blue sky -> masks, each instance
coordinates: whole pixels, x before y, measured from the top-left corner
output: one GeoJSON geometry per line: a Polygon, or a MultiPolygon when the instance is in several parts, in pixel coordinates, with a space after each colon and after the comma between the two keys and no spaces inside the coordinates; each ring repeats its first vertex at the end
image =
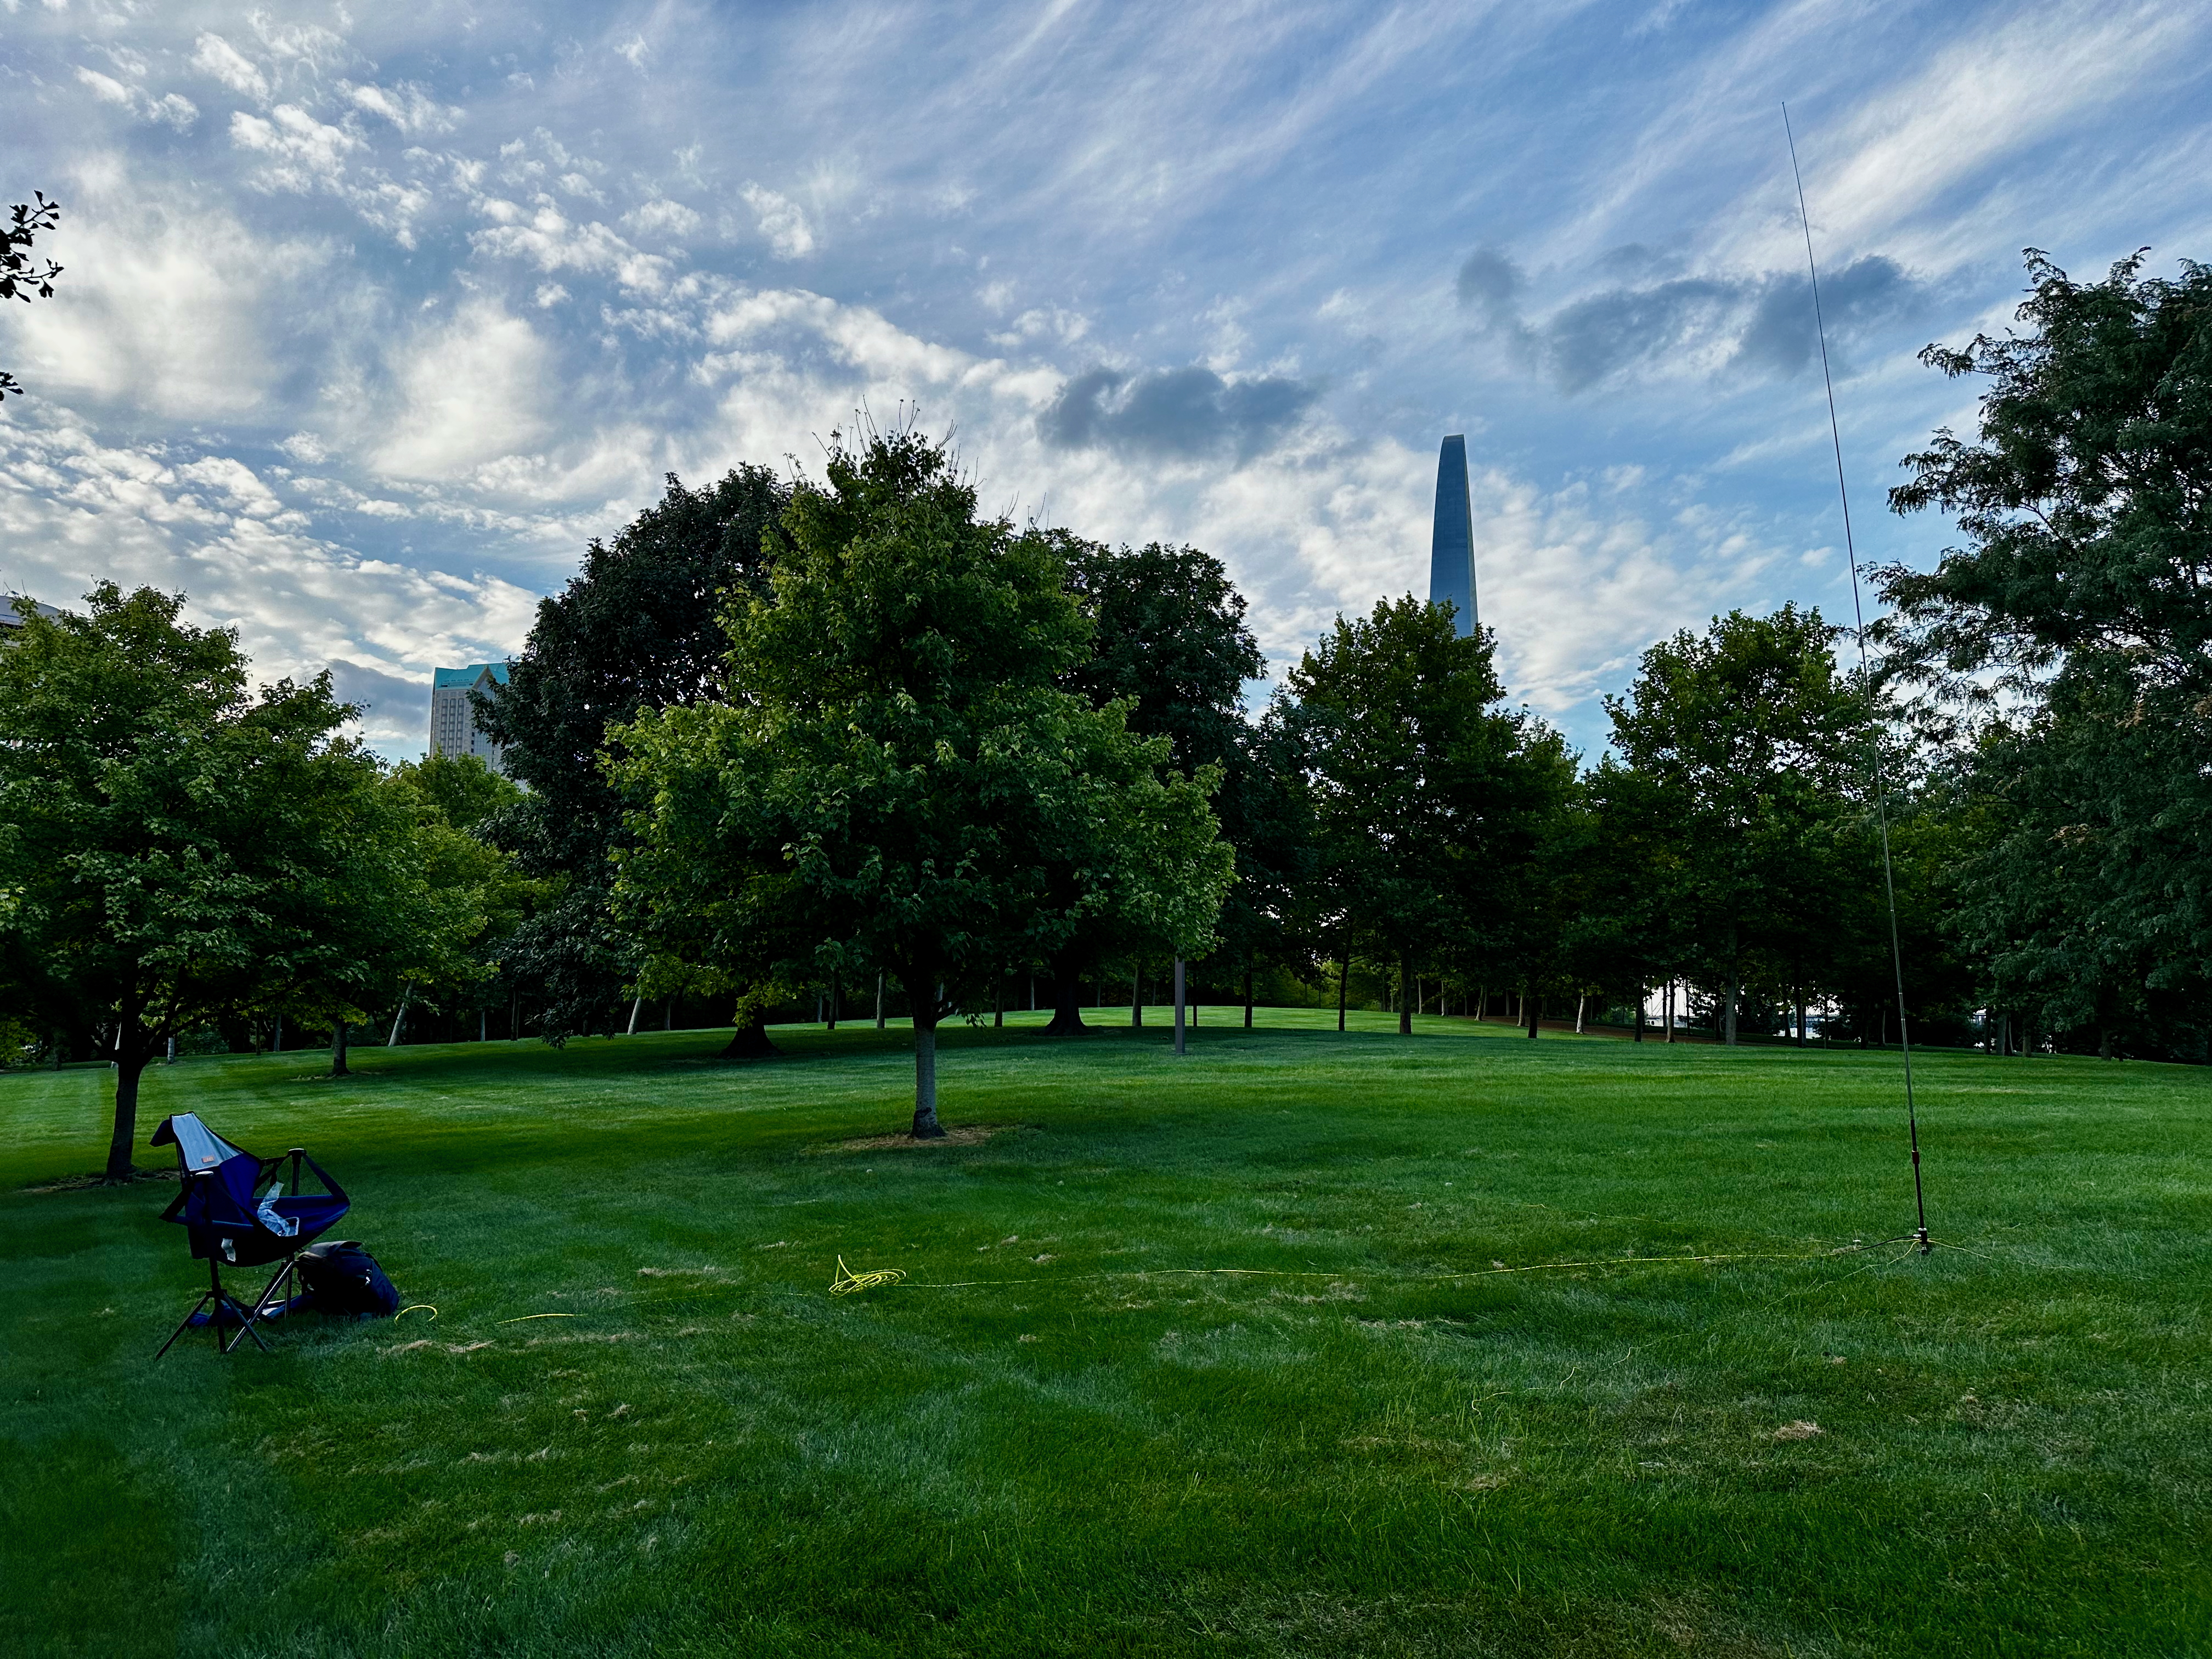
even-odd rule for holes
{"type": "Polygon", "coordinates": [[[1834,489],[1779,104],[1790,103],[1824,274],[1863,560],[1932,558],[1946,526],[1880,510],[1898,459],[1939,425],[1970,422],[1974,392],[1918,365],[1918,348],[2008,324],[2028,244],[2083,276],[2146,244],[2154,270],[2212,254],[2212,9],[2200,3],[1377,4],[930,6],[213,5],[0,0],[0,92],[10,112],[0,202],[42,188],[64,204],[60,296],[0,314],[0,358],[33,392],[0,407],[0,584],[66,603],[99,576],[187,592],[196,619],[235,625],[265,675],[332,669],[387,754],[422,749],[431,669],[514,652],[537,601],[676,472],[697,483],[740,460],[817,469],[823,438],[859,407],[953,429],[990,507],[1108,539],[1192,541],[1226,560],[1279,667],[1331,618],[1423,584],[1437,441],[1468,434],[1481,604],[1512,690],[1594,754],[1642,647],[1717,611],[1797,601],[1848,614],[1834,489]]]}

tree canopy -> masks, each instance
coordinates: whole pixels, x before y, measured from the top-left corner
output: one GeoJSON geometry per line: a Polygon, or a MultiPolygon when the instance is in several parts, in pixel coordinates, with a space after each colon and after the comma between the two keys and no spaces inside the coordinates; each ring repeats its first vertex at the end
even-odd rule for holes
{"type": "MultiPolygon", "coordinates": [[[[1285,717],[1291,726],[1311,805],[1319,872],[1340,939],[1374,951],[1408,986],[1417,969],[1444,962],[1515,963],[1526,951],[1522,915],[1534,896],[1525,882],[1546,817],[1572,780],[1573,765],[1559,738],[1524,711],[1503,710],[1490,635],[1459,636],[1448,611],[1407,597],[1380,602],[1368,618],[1340,617],[1285,678],[1285,717]]],[[[1410,1032],[1411,999],[1401,995],[1401,1030],[1410,1032]]]]}
{"type": "Polygon", "coordinates": [[[1100,708],[1057,683],[1089,654],[1091,629],[1071,594],[1063,556],[1048,536],[976,517],[975,493],[944,447],[908,429],[833,444],[823,485],[799,485],[777,536],[769,594],[732,608],[722,698],[647,713],[623,730],[610,772],[636,805],[620,880],[647,925],[686,949],[713,948],[738,978],[783,967],[851,975],[881,967],[896,975],[911,999],[916,1045],[915,1135],[936,1134],[935,1027],[1010,963],[1046,960],[1085,919],[1110,915],[1188,947],[1206,939],[1231,868],[1204,798],[1211,781],[1165,772],[1168,742],[1132,736],[1120,702],[1100,708]]]}
{"type": "Polygon", "coordinates": [[[622,805],[599,765],[610,733],[646,712],[697,700],[714,685],[726,643],[717,619],[727,602],[766,591],[764,533],[789,501],[788,489],[768,469],[746,465],[696,490],[670,474],[664,495],[611,540],[589,544],[581,571],[560,594],[542,600],[531,635],[503,689],[479,700],[479,727],[503,747],[502,765],[530,793],[493,817],[486,832],[547,889],[507,948],[507,972],[536,999],[550,1041],[608,1019],[640,964],[611,920],[611,856],[622,840],[622,805]]]}
{"type": "Polygon", "coordinates": [[[1960,744],[1955,769],[1977,835],[1961,852],[1964,945],[1985,963],[1990,995],[2048,1026],[2088,1028],[2108,1053],[2117,1035],[2200,1054],[2212,1025],[2198,1010],[2212,979],[2212,796],[2202,759],[2212,743],[2212,268],[2185,261],[2176,280],[2143,277],[2142,254],[2118,262],[2100,283],[2075,283],[2039,251],[2029,250],[2023,331],[1926,350],[1923,359],[1950,376],[1986,379],[1973,441],[1945,430],[1904,463],[1913,476],[1891,493],[1900,514],[1934,507],[1953,514],[1964,538],[1926,573],[1892,567],[1881,577],[1895,616],[1885,631],[1892,673],[1927,690],[1960,744]]]}
{"type": "Polygon", "coordinates": [[[339,730],[355,711],[332,697],[328,676],[252,690],[234,633],[181,623],[179,597],[102,584],[88,596],[87,613],[46,617],[18,600],[21,623],[0,650],[0,894],[4,894],[5,1001],[21,1018],[75,1030],[99,1027],[118,1071],[109,1178],[130,1173],[140,1075],[172,1035],[238,1013],[280,1010],[343,1019],[404,978],[451,972],[483,920],[470,891],[432,885],[436,852],[373,758],[339,730]]]}

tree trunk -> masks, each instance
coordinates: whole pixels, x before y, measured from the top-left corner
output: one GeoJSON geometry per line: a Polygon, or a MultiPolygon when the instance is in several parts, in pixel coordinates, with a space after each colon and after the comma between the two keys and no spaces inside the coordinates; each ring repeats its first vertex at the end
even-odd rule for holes
{"type": "MultiPolygon", "coordinates": [[[[2111,1060],[2113,1057],[2113,1047],[2110,1028],[2100,1024],[2099,1030],[2098,1057],[2101,1060],[2111,1060]]],[[[118,1080],[118,1103],[120,1098],[118,1080]]]]}
{"type": "Polygon", "coordinates": [[[760,1059],[778,1055],[782,1052],[775,1046],[766,1033],[764,1015],[757,1011],[748,1011],[719,1057],[726,1059],[760,1059]]]}
{"type": "Polygon", "coordinates": [[[411,997],[411,981],[404,989],[397,1011],[386,1047],[395,1047],[398,1045],[410,998],[411,997]]]}
{"type": "Polygon", "coordinates": [[[1477,997],[1475,1000],[1474,1017],[1478,1024],[1486,1018],[1487,988],[1486,983],[1479,986],[1477,997]]]}
{"type": "Polygon", "coordinates": [[[833,974],[828,994],[827,1030],[834,1033],[839,1019],[842,988],[839,975],[833,974]]]}
{"type": "Polygon", "coordinates": [[[1578,993],[1577,997],[1575,1030],[1577,1035],[1584,1034],[1584,1012],[1588,993],[1578,993]]]}
{"type": "Polygon", "coordinates": [[[915,1066],[915,1103],[911,1134],[916,1140],[945,1138],[945,1133],[937,1117],[936,1048],[937,1018],[933,1007],[926,1012],[918,1003],[914,1016],[915,1066]]]}
{"type": "Polygon", "coordinates": [[[1735,929],[1730,927],[1730,964],[1723,1020],[1725,1035],[1724,1040],[1726,1046],[1737,1046],[1737,1006],[1740,995],[1740,969],[1735,952],[1735,929]]]}
{"type": "Polygon", "coordinates": [[[1340,1033],[1346,1031],[1350,957],[1350,948],[1348,943],[1343,952],[1340,967],[1337,1030],[1340,1033]]]}
{"type": "Polygon", "coordinates": [[[1133,1029],[1140,1029],[1143,1024],[1142,980],[1143,965],[1140,958],[1133,968],[1133,995],[1130,1025],[1133,1029]]]}
{"type": "Polygon", "coordinates": [[[1676,1041],[1675,1030],[1676,981],[1670,978],[1665,988],[1663,1017],[1666,1042],[1671,1045],[1676,1041]]]}
{"type": "Polygon", "coordinates": [[[110,1184],[127,1181],[131,1175],[139,1085],[146,1060],[143,1054],[131,1050],[120,1054],[116,1063],[116,1089],[113,1126],[104,1177],[110,1184]]]}
{"type": "Polygon", "coordinates": [[[1245,967],[1243,988],[1243,1027],[1248,1030],[1252,1029],[1254,1024],[1254,972],[1252,960],[1248,953],[1245,967]]]}
{"type": "Polygon", "coordinates": [[[1540,997],[1532,990],[1523,992],[1523,1002],[1527,1020],[1527,1036],[1532,1040],[1538,1038],[1541,1005],[1540,997]]]}
{"type": "Polygon", "coordinates": [[[874,1020],[876,1030],[885,1030],[884,994],[885,978],[883,971],[879,969],[875,1000],[874,1020]]]}
{"type": "Polygon", "coordinates": [[[1639,982],[1636,988],[1634,1006],[1634,1028],[1632,1042],[1640,1043],[1644,1040],[1646,1022],[1645,1004],[1648,988],[1639,982]]]}
{"type": "Polygon", "coordinates": [[[342,1019],[335,1022],[331,1048],[331,1074],[334,1078],[349,1076],[348,1054],[348,1024],[342,1019]]]}
{"type": "Polygon", "coordinates": [[[994,1029],[1004,1028],[1004,984],[1003,976],[994,976],[993,990],[993,1024],[994,1029]]]}
{"type": "Polygon", "coordinates": [[[1399,993],[1399,1031],[1401,1035],[1411,1036],[1413,1027],[1413,999],[1415,983],[1409,959],[1401,957],[1399,993]]]}
{"type": "Polygon", "coordinates": [[[1179,1056],[1185,1053],[1186,1042],[1185,1025],[1186,1010],[1186,965],[1183,958],[1178,957],[1174,961],[1173,981],[1173,1012],[1174,1051],[1179,1056]]]}
{"type": "Polygon", "coordinates": [[[1080,988],[1079,964],[1072,947],[1052,959],[1050,979],[1054,1015],[1044,1031],[1047,1036],[1074,1036],[1086,1033],[1088,1030],[1082,1018],[1079,1002],[1080,988]]]}
{"type": "Polygon", "coordinates": [[[116,1087],[112,1130],[105,1170],[105,1181],[113,1183],[127,1181],[131,1175],[140,1079],[150,1053],[150,1036],[140,1028],[144,1002],[134,990],[124,998],[115,1042],[116,1087]]]}
{"type": "Polygon", "coordinates": [[[633,1037],[635,1034],[642,1004],[642,996],[640,993],[635,997],[625,1034],[633,1037]]]}

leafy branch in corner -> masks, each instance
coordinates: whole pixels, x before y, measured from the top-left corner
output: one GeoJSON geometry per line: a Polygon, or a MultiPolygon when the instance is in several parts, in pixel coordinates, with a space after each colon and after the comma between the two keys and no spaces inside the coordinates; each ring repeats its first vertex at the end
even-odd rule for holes
{"type": "MultiPolygon", "coordinates": [[[[52,298],[54,280],[62,274],[63,267],[49,257],[41,270],[32,251],[39,234],[56,229],[60,222],[60,205],[35,191],[35,204],[15,204],[9,209],[10,222],[0,231],[0,300],[52,298]]],[[[0,401],[10,395],[22,396],[23,389],[10,374],[0,370],[0,401]]]]}

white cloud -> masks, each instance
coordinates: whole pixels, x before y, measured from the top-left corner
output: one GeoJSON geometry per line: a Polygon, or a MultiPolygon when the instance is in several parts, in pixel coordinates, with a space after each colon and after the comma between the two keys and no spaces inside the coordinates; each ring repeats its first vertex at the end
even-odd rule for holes
{"type": "Polygon", "coordinates": [[[694,237],[704,223],[700,215],[691,208],[671,199],[653,198],[623,216],[622,222],[637,234],[685,238],[694,237]]]}
{"type": "Polygon", "coordinates": [[[76,71],[78,80],[102,100],[125,108],[138,120],[170,125],[181,133],[189,130],[199,115],[197,106],[179,94],[168,94],[156,98],[142,87],[128,84],[81,65],[76,71]]]}
{"type": "Polygon", "coordinates": [[[459,106],[441,106],[421,85],[412,82],[401,82],[389,88],[373,84],[346,87],[345,94],[355,106],[386,121],[404,135],[443,134],[455,130],[465,113],[459,106]]]}
{"type": "Polygon", "coordinates": [[[305,193],[320,186],[334,186],[344,173],[346,155],[366,147],[362,140],[341,127],[319,122],[296,105],[277,105],[269,120],[241,112],[233,112],[230,133],[234,147],[270,157],[270,164],[260,172],[258,181],[265,188],[305,193]]]}
{"type": "Polygon", "coordinates": [[[1010,350],[1042,339],[1061,345],[1074,344],[1090,333],[1090,319],[1084,315],[1056,307],[1030,309],[1013,319],[1008,330],[988,336],[992,343],[1010,350]]]}
{"type": "Polygon", "coordinates": [[[191,62],[198,68],[209,74],[235,92],[264,102],[270,94],[269,82],[262,70],[221,36],[206,32],[198,37],[191,62]]]}
{"type": "Polygon", "coordinates": [[[2156,66],[2185,47],[2191,21],[2180,10],[2102,5],[2032,9],[2010,16],[1997,28],[1976,33],[1936,54],[1919,72],[1861,103],[1830,142],[1848,150],[1839,165],[1831,162],[1820,192],[1819,218],[1849,245],[1858,245],[1927,209],[1956,185],[2067,125],[2083,109],[2125,98],[2156,66]]]}
{"type": "MultiPolygon", "coordinates": [[[[0,420],[0,542],[9,547],[7,580],[47,602],[73,606],[97,579],[187,592],[191,621],[237,627],[260,678],[306,678],[336,662],[361,666],[383,679],[426,684],[430,666],[505,656],[519,647],[533,615],[537,595],[493,575],[409,568],[364,556],[303,530],[302,520],[253,470],[227,456],[175,454],[161,447],[105,445],[65,410],[50,410],[49,422],[35,427],[0,420]]],[[[428,693],[419,705],[402,696],[381,703],[365,721],[367,734],[393,753],[420,749],[428,693]]]]}
{"type": "Polygon", "coordinates": [[[612,276],[624,289],[654,293],[666,286],[672,265],[665,258],[643,253],[599,222],[579,224],[568,219],[549,197],[540,196],[530,210],[498,198],[481,201],[478,210],[495,222],[491,228],[471,234],[471,242],[481,253],[526,259],[547,273],[566,270],[612,276]]]}
{"type": "Polygon", "coordinates": [[[371,459],[379,471],[403,478],[450,480],[480,475],[483,469],[535,451],[550,433],[550,353],[532,325],[486,299],[466,305],[450,322],[426,329],[406,345],[392,368],[401,400],[371,459]]]}
{"type": "Polygon", "coordinates": [[[253,234],[221,204],[190,190],[142,190],[119,155],[97,150],[81,160],[58,252],[67,270],[67,302],[5,308],[0,318],[6,362],[44,395],[75,398],[129,411],[131,417],[194,421],[231,418],[260,410],[288,364],[301,362],[297,332],[318,315],[318,297],[299,286],[326,266],[327,249],[318,240],[268,239],[253,234]]]}
{"type": "Polygon", "coordinates": [[[802,208],[785,196],[750,181],[739,191],[742,199],[754,210],[759,230],[768,240],[777,258],[791,259],[805,257],[815,249],[815,236],[802,208]]]}

